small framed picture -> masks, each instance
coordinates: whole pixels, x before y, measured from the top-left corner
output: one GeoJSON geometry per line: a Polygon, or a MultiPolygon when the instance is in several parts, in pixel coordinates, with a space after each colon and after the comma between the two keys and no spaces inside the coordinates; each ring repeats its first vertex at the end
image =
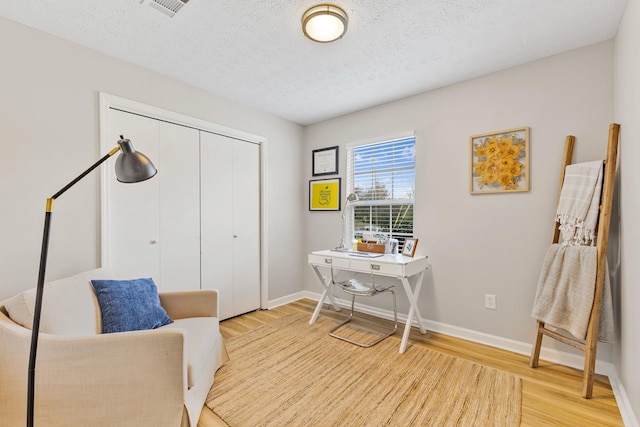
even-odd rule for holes
{"type": "Polygon", "coordinates": [[[309,211],[340,211],[340,200],[341,178],[330,179],[309,180],[309,211]]]}
{"type": "Polygon", "coordinates": [[[317,176],[334,174],[338,174],[338,146],[312,150],[312,175],[317,176]]]}
{"type": "Polygon", "coordinates": [[[404,245],[402,253],[402,255],[413,257],[415,253],[416,248],[418,241],[417,237],[416,239],[406,239],[404,245]]]}

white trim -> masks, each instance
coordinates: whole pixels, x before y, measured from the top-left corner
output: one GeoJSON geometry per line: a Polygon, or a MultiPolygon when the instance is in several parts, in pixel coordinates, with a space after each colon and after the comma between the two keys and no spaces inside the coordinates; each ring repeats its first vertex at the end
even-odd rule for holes
{"type": "Polygon", "coordinates": [[[345,146],[346,149],[363,145],[382,143],[414,137],[416,138],[415,131],[409,131],[405,132],[401,132],[387,135],[383,136],[378,136],[374,138],[364,140],[360,140],[346,143],[345,146]]]}
{"type": "MultiPolygon", "coordinates": [[[[525,355],[530,355],[532,347],[530,343],[525,343],[489,334],[422,318],[422,322],[428,330],[454,337],[525,355]]],[[[578,369],[582,369],[583,365],[584,357],[556,350],[543,348],[541,352],[541,358],[550,361],[578,369]]],[[[382,309],[364,304],[356,303],[355,308],[360,312],[389,320],[393,319],[393,312],[390,310],[382,309]]],[[[610,372],[613,365],[611,363],[598,361],[596,365],[596,372],[606,375],[610,372]]],[[[342,301],[339,297],[333,296],[341,307],[350,307],[350,302],[342,301]]],[[[310,292],[307,297],[317,301],[321,294],[310,292]]],[[[402,313],[398,313],[398,320],[406,324],[407,315],[402,313]]],[[[412,322],[412,326],[419,327],[415,318],[412,322]]]]}
{"type": "Polygon", "coordinates": [[[130,100],[102,92],[99,93],[101,112],[103,107],[124,111],[150,117],[155,119],[162,120],[181,125],[191,127],[210,132],[259,144],[267,143],[267,139],[264,137],[207,121],[157,107],[130,100]]]}
{"type": "MultiPolygon", "coordinates": [[[[260,231],[261,245],[260,268],[260,304],[262,309],[268,308],[268,241],[267,184],[267,162],[268,142],[267,138],[175,112],[119,97],[103,92],[99,92],[99,106],[100,152],[105,153],[115,146],[114,141],[110,140],[107,133],[109,128],[108,123],[110,109],[119,110],[173,123],[233,138],[260,145],[260,171],[261,187],[260,202],[261,216],[260,231]]],[[[103,239],[102,236],[108,235],[108,223],[109,201],[107,197],[109,186],[109,168],[101,168],[101,265],[109,266],[109,256],[108,239],[103,239]]]]}
{"type": "Polygon", "coordinates": [[[301,300],[306,298],[315,300],[317,301],[321,295],[308,291],[301,291],[283,297],[268,301],[268,308],[271,309],[301,300]]]}
{"type": "Polygon", "coordinates": [[[269,200],[268,188],[268,175],[266,169],[268,162],[268,146],[266,139],[261,145],[260,159],[261,161],[260,165],[261,187],[260,198],[261,222],[260,226],[261,246],[261,259],[260,263],[261,285],[260,304],[261,308],[269,307],[268,292],[268,255],[269,251],[268,240],[268,217],[267,200],[269,200]]]}
{"type": "Polygon", "coordinates": [[[609,377],[610,382],[624,425],[628,427],[640,427],[640,422],[635,417],[632,407],[622,383],[618,377],[616,372],[614,372],[609,377]]]}
{"type": "Polygon", "coordinates": [[[399,139],[412,138],[416,137],[416,131],[408,131],[406,132],[400,132],[382,136],[377,136],[373,138],[363,140],[348,142],[345,144],[345,148],[358,147],[356,146],[362,145],[375,144],[385,142],[395,141],[399,139]]]}
{"type": "MultiPolygon", "coordinates": [[[[421,319],[427,330],[455,337],[528,356],[531,354],[532,344],[512,340],[489,334],[429,320],[421,319]]],[[[596,361],[595,372],[608,377],[625,426],[630,427],[640,427],[622,384],[618,377],[613,364],[609,362],[596,361]]],[[[543,347],[541,351],[541,359],[582,370],[585,357],[552,349],[547,349],[543,347]]],[[[273,308],[305,298],[317,301],[322,297],[320,293],[309,291],[302,291],[271,301],[268,307],[273,308]]],[[[389,320],[393,319],[393,311],[356,303],[355,308],[360,312],[389,320]]],[[[350,303],[334,296],[339,306],[350,309],[350,303]]],[[[407,315],[398,312],[398,321],[406,323],[407,315]]],[[[413,320],[412,326],[418,327],[417,321],[413,320]]]]}

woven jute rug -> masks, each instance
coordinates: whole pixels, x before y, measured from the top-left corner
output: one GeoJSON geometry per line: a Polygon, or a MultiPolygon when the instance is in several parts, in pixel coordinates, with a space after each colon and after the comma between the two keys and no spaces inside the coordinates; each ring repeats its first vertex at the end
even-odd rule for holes
{"type": "Polygon", "coordinates": [[[521,382],[517,376],[414,345],[403,354],[398,353],[399,339],[392,336],[370,348],[362,348],[328,336],[327,332],[337,321],[321,316],[315,324],[309,325],[309,315],[298,312],[226,341],[231,360],[216,373],[214,384],[205,404],[231,427],[278,426],[515,426],[521,423],[521,382]]]}

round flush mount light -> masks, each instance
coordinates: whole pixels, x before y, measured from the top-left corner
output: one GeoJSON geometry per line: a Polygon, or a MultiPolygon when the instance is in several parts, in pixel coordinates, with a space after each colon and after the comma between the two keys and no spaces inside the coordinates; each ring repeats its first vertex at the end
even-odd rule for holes
{"type": "Polygon", "coordinates": [[[348,18],[346,12],[338,6],[327,4],[320,4],[310,8],[302,15],[302,26],[304,35],[314,41],[322,43],[332,42],[342,37],[346,33],[348,18]]]}

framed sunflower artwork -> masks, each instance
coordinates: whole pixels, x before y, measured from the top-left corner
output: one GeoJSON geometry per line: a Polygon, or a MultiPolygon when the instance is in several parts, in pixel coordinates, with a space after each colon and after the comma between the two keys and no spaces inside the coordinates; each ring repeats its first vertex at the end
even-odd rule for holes
{"type": "Polygon", "coordinates": [[[477,194],[520,192],[529,192],[529,127],[524,127],[470,136],[470,149],[471,153],[470,170],[470,194],[477,194]]]}

